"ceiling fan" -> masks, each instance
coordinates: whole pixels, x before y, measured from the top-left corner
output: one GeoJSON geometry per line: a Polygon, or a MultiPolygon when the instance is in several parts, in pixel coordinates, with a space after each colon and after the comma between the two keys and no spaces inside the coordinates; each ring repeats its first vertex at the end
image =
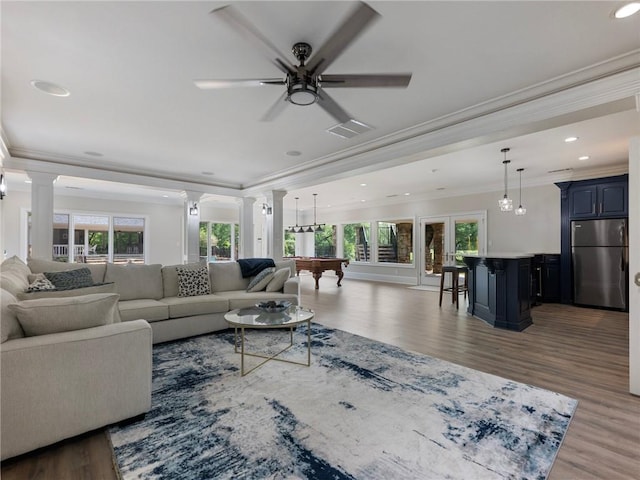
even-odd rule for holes
{"type": "Polygon", "coordinates": [[[231,6],[226,6],[213,10],[211,14],[222,20],[260,48],[277,68],[285,74],[286,78],[240,79],[217,80],[213,79],[200,79],[194,80],[195,85],[202,89],[213,89],[235,87],[249,87],[267,85],[284,85],[286,90],[261,119],[267,122],[275,118],[289,103],[304,106],[316,103],[340,123],[347,123],[352,117],[332,99],[324,89],[330,88],[379,87],[406,88],[411,80],[411,73],[395,74],[327,74],[323,73],[338,56],[380,15],[365,3],[360,2],[346,18],[321,48],[312,56],[312,48],[308,43],[300,42],[293,45],[292,52],[299,63],[297,66],[287,62],[277,48],[248,21],[238,10],[231,6]]]}

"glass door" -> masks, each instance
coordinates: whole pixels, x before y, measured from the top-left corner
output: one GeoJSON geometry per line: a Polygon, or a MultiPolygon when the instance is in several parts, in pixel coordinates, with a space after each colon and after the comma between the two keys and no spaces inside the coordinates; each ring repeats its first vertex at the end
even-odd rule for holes
{"type": "Polygon", "coordinates": [[[420,284],[428,286],[439,286],[443,266],[464,265],[462,258],[466,255],[475,255],[485,253],[486,235],[486,212],[474,212],[474,213],[420,218],[421,269],[420,278],[420,284]]]}

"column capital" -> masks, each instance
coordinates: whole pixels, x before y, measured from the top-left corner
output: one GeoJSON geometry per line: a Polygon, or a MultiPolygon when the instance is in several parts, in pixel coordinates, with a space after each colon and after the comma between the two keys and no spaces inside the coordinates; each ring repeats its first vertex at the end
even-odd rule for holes
{"type": "Polygon", "coordinates": [[[58,179],[58,175],[49,173],[30,171],[26,171],[29,178],[34,182],[41,185],[44,184],[52,184],[58,179]]]}

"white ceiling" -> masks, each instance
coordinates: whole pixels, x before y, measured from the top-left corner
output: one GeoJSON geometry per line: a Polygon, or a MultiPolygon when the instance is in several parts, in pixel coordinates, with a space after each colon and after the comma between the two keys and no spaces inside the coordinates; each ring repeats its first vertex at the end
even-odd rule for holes
{"type": "MultiPolygon", "coordinates": [[[[79,193],[114,191],[102,171],[136,174],[155,179],[143,188],[122,186],[126,194],[145,196],[175,195],[181,184],[213,194],[255,195],[273,188],[286,188],[288,204],[300,195],[303,209],[311,205],[311,193],[318,193],[322,203],[346,207],[362,200],[395,201],[404,194],[444,196],[502,187],[502,147],[511,147],[511,184],[517,180],[515,168],[524,168],[523,185],[549,183],[561,176],[573,178],[626,169],[628,138],[640,130],[632,95],[580,115],[553,118],[489,132],[467,133],[466,142],[454,137],[450,149],[428,144],[399,150],[395,157],[379,155],[388,145],[407,145],[436,125],[467,120],[525,100],[550,97],[549,93],[622,71],[640,71],[640,14],[624,20],[613,20],[610,13],[623,2],[568,1],[540,2],[368,2],[382,17],[348,47],[325,73],[414,73],[408,89],[332,89],[331,96],[356,119],[373,126],[373,130],[347,141],[325,132],[337,122],[316,105],[305,107],[290,106],[271,123],[259,120],[283,91],[277,86],[202,91],[194,86],[193,78],[270,78],[281,74],[252,44],[208,12],[228,2],[1,2],[2,29],[2,129],[12,159],[4,162],[10,173],[36,164],[65,174],[60,185],[83,188],[79,193]],[[51,81],[70,90],[70,97],[47,96],[29,85],[32,79],[51,81]],[[568,134],[581,137],[573,144],[562,142],[568,134]],[[69,165],[92,167],[87,170],[68,170],[69,165]],[[302,152],[296,158],[285,153],[293,149],[302,152]],[[589,161],[577,161],[579,155],[590,155],[589,161]],[[570,169],[559,174],[548,171],[570,169]]],[[[351,2],[236,2],[235,7],[282,51],[288,53],[294,42],[305,41],[318,49],[355,3],[351,2]]],[[[24,178],[8,175],[16,187],[24,178]]]]}

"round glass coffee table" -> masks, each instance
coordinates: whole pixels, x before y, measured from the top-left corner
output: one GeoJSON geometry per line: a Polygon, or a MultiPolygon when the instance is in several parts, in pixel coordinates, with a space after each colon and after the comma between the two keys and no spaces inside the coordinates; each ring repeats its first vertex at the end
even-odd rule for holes
{"type": "Polygon", "coordinates": [[[241,376],[244,376],[271,360],[275,360],[300,365],[310,366],[311,340],[310,342],[311,321],[314,316],[314,311],[294,304],[282,312],[274,313],[266,313],[257,307],[253,307],[233,310],[224,315],[230,326],[234,328],[234,352],[241,354],[241,376]],[[245,351],[245,329],[282,329],[289,328],[289,345],[273,355],[266,355],[258,353],[245,351]],[[307,323],[307,363],[280,358],[278,357],[293,346],[293,334],[294,328],[303,323],[307,323]],[[245,356],[258,357],[265,360],[245,372],[245,356]],[[240,340],[238,343],[238,330],[240,330],[240,340]]]}

